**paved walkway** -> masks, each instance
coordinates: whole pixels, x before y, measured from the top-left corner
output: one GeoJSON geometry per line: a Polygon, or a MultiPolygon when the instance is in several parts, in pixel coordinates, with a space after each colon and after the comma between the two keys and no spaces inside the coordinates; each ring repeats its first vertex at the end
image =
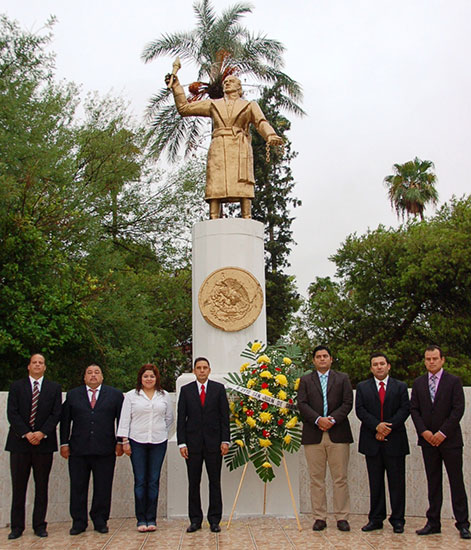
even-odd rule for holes
{"type": "Polygon", "coordinates": [[[222,525],[222,531],[219,535],[211,533],[206,523],[201,531],[190,534],[186,534],[187,520],[159,520],[158,530],[153,533],[137,533],[134,518],[109,520],[110,533],[106,535],[99,534],[91,530],[77,536],[69,536],[70,523],[49,523],[49,537],[44,539],[37,538],[28,528],[21,538],[11,541],[7,540],[9,528],[0,529],[0,549],[109,550],[371,550],[441,549],[452,550],[471,549],[471,541],[461,540],[452,520],[444,520],[441,534],[420,537],[415,534],[415,529],[422,527],[425,522],[423,518],[407,518],[405,534],[394,534],[388,523],[383,530],[363,534],[360,529],[367,517],[359,515],[351,516],[350,523],[353,531],[346,533],[338,532],[334,518],[329,518],[327,530],[319,533],[312,531],[312,518],[305,514],[301,518],[302,531],[298,530],[296,520],[268,516],[251,518],[234,519],[228,531],[226,520],[222,525]]]}

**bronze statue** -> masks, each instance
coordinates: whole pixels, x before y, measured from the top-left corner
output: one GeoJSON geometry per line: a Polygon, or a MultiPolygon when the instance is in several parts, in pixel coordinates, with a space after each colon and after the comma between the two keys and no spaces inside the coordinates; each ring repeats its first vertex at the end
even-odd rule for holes
{"type": "Polygon", "coordinates": [[[240,80],[233,75],[226,77],[223,84],[224,98],[188,102],[176,75],[178,68],[174,68],[172,75],[167,75],[165,81],[168,87],[172,89],[177,109],[181,116],[195,116],[212,117],[212,139],[208,154],[205,199],[210,205],[210,219],[221,218],[221,203],[240,201],[242,218],[251,218],[251,201],[254,197],[254,179],[253,156],[249,127],[252,123],[260,135],[271,145],[282,146],[283,141],[266,120],[257,102],[241,99],[242,89],[240,80]]]}

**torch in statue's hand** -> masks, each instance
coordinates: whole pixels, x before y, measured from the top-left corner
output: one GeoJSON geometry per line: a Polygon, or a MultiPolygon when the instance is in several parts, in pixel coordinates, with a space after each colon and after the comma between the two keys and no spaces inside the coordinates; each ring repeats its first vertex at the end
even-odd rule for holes
{"type": "Polygon", "coordinates": [[[178,82],[176,75],[181,66],[180,58],[178,56],[172,66],[172,73],[166,75],[165,80],[168,89],[171,89],[174,83],[174,82],[178,82]]]}

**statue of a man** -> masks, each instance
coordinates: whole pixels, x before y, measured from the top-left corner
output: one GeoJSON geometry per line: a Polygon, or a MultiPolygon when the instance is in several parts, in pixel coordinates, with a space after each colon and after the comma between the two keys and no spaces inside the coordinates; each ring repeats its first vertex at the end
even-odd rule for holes
{"type": "Polygon", "coordinates": [[[240,201],[242,218],[251,218],[251,201],[254,197],[254,179],[253,156],[249,127],[252,123],[260,135],[271,145],[282,145],[283,141],[266,120],[257,102],[241,99],[242,89],[240,80],[234,76],[227,76],[223,84],[224,98],[203,100],[189,103],[176,75],[167,75],[165,81],[172,89],[177,110],[183,116],[197,116],[212,117],[212,139],[208,154],[207,165],[205,200],[210,204],[210,219],[220,218],[221,203],[240,201]]]}

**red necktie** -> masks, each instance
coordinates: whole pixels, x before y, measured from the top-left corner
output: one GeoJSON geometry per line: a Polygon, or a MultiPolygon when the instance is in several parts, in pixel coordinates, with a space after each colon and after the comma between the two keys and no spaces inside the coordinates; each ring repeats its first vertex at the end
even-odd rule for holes
{"type": "Polygon", "coordinates": [[[200,395],[201,405],[204,406],[205,402],[205,387],[206,386],[202,385],[200,395]]]}
{"type": "Polygon", "coordinates": [[[380,385],[379,392],[379,396],[381,408],[380,417],[381,423],[383,420],[383,408],[385,397],[385,393],[386,393],[385,389],[385,385],[383,381],[382,381],[378,384],[380,385]]]}
{"type": "Polygon", "coordinates": [[[95,389],[90,389],[90,390],[92,393],[91,402],[90,400],[91,407],[93,410],[96,404],[97,399],[96,398],[96,394],[97,390],[95,389]]]}

